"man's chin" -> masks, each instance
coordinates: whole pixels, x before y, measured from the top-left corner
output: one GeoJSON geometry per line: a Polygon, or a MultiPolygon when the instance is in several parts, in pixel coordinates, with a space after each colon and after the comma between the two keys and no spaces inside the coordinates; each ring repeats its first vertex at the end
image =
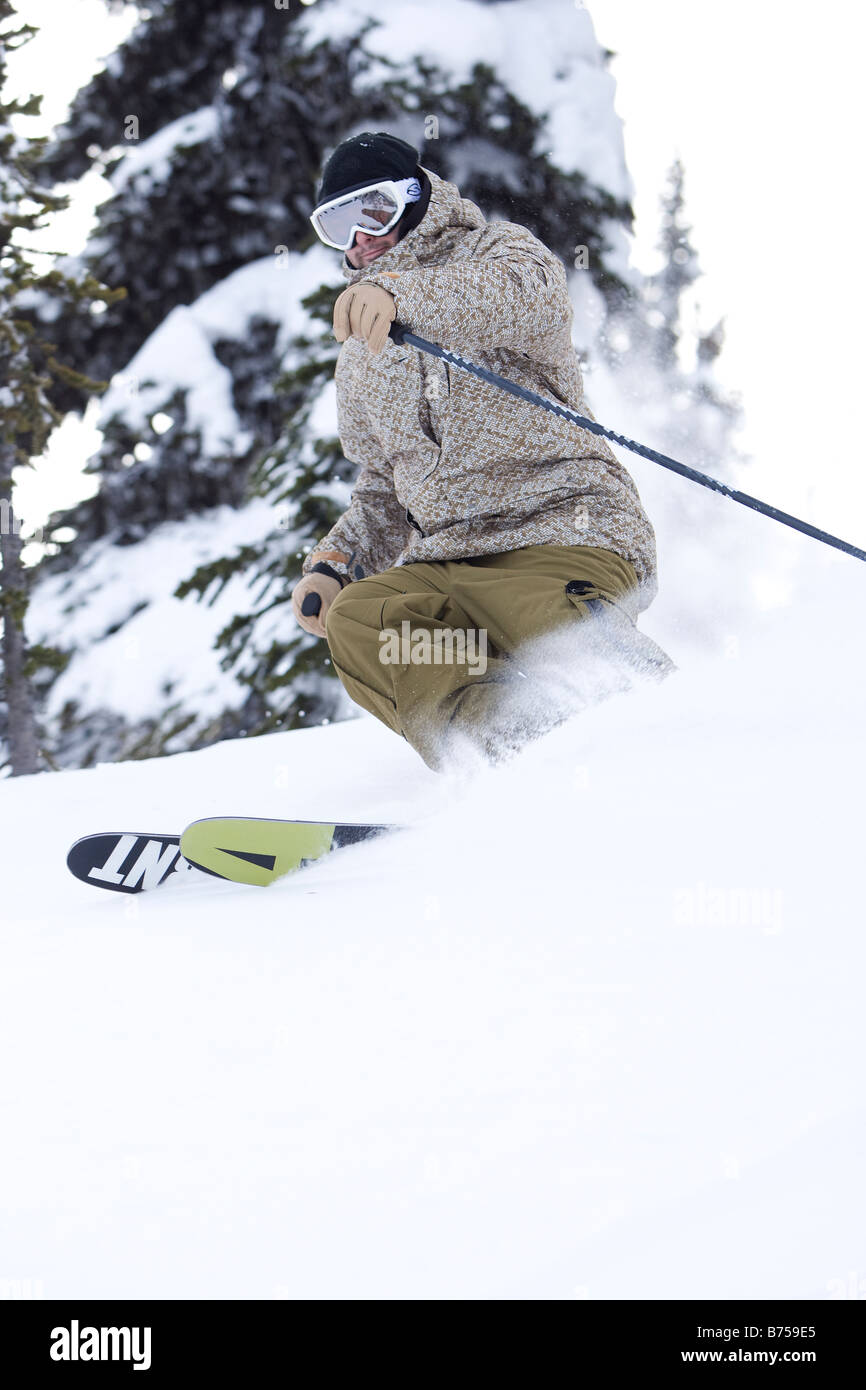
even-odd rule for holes
{"type": "Polygon", "coordinates": [[[392,249],[389,245],[370,252],[364,252],[360,253],[360,260],[358,264],[354,266],[354,262],[350,261],[354,268],[361,268],[371,263],[375,260],[379,258],[389,250],[392,249]]]}

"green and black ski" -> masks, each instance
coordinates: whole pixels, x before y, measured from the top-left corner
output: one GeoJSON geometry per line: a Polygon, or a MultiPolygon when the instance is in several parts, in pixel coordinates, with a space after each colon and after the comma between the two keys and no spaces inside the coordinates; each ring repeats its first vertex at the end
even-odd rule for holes
{"type": "Polygon", "coordinates": [[[244,818],[209,818],[193,822],[179,835],[118,832],[89,835],[77,841],[68,852],[67,867],[81,881],[116,892],[136,893],[158,887],[171,878],[198,870],[213,877],[263,887],[335,850],[370,839],[396,827],[387,825],[244,818]]]}

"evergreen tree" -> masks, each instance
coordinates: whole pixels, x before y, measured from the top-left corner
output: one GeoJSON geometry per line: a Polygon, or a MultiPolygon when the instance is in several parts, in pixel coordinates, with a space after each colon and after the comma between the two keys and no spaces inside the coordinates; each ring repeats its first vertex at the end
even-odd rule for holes
{"type": "Polygon", "coordinates": [[[44,141],[24,138],[15,132],[15,117],[38,114],[41,98],[34,96],[25,101],[6,97],[6,56],[34,36],[35,28],[17,22],[11,0],[0,0],[0,381],[0,582],[0,614],[3,626],[2,651],[7,761],[13,775],[34,773],[40,766],[39,737],[32,680],[45,669],[62,665],[62,656],[46,647],[28,648],[24,622],[29,598],[29,576],[22,562],[21,524],[15,508],[13,470],[40,453],[60,416],[48,397],[52,384],[61,383],[80,392],[95,389],[97,384],[58,362],[54,345],[41,335],[25,315],[25,307],[37,304],[47,317],[65,314],[68,322],[81,321],[79,306],[98,300],[109,303],[114,297],[90,277],[77,281],[55,265],[48,270],[37,271],[26,235],[43,228],[49,216],[67,202],[48,191],[42,182],[44,141]]]}
{"type": "Polygon", "coordinates": [[[691,333],[694,340],[694,368],[679,366],[680,348],[685,332],[682,320],[683,298],[701,276],[697,253],[691,241],[692,229],[685,217],[685,169],[678,157],[668,170],[667,185],[660,201],[661,213],[659,248],[665,258],[663,268],[648,280],[644,299],[649,308],[648,316],[656,328],[654,350],[659,367],[663,370],[681,374],[688,382],[691,397],[694,401],[710,404],[731,426],[739,417],[739,406],[722,395],[713,379],[712,368],[722,350],[724,341],[724,321],[720,320],[710,330],[702,330],[698,321],[700,306],[695,304],[695,320],[691,333]]]}
{"type": "Polygon", "coordinates": [[[684,189],[685,171],[678,157],[668,171],[667,186],[662,198],[662,216],[659,248],[664,258],[662,269],[647,281],[647,299],[656,311],[658,324],[656,349],[659,364],[663,369],[674,368],[681,328],[680,317],[682,296],[700,276],[697,256],[690,239],[691,228],[684,220],[684,189]]]}

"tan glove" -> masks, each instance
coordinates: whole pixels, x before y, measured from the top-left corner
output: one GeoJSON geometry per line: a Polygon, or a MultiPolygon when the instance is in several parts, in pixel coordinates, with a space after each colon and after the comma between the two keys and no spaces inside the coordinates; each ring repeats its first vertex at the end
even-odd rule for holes
{"type": "Polygon", "coordinates": [[[389,329],[396,316],[396,304],[393,296],[378,286],[364,281],[349,287],[340,294],[334,305],[334,334],[338,342],[343,343],[350,336],[365,340],[372,355],[378,355],[388,343],[389,329]]]}
{"type": "Polygon", "coordinates": [[[312,573],[304,576],[292,591],[292,605],[294,614],[301,627],[306,631],[320,638],[326,637],[325,620],[329,609],[342,587],[338,579],[323,573],[312,573]]]}

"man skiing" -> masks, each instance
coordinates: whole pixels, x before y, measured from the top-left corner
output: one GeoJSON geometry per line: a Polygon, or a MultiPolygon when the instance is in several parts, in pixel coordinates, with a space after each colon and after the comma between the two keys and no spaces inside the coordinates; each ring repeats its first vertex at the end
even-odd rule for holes
{"type": "Polygon", "coordinates": [[[334,305],[334,333],[343,345],[335,368],[339,432],[344,455],[360,468],[349,507],[307,558],[291,600],[299,624],[328,642],[335,670],[352,699],[404,736],[432,768],[442,769],[469,743],[494,758],[551,726],[599,691],[598,671],[608,670],[606,689],[628,687],[634,674],[665,675],[673,663],[634,623],[657,592],[655,538],[632,479],[601,438],[387,336],[393,321],[590,418],[571,336],[572,311],[562,262],[522,225],[488,221],[456,186],[419,165],[416,148],[386,132],[365,132],[341,143],[327,161],[311,221],[322,241],[343,252],[347,286],[334,305]],[[475,661],[441,659],[443,636],[471,638],[475,661]],[[567,697],[551,677],[569,669],[567,697]]]}

